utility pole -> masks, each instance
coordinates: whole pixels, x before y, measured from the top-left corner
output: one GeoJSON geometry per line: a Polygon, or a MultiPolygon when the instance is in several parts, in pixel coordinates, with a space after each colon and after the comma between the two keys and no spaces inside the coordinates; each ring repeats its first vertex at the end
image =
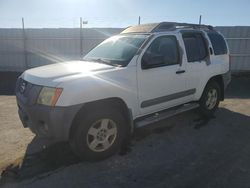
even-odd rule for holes
{"type": "Polygon", "coordinates": [[[25,30],[24,19],[25,18],[22,18],[22,27],[23,41],[23,51],[24,55],[25,69],[28,69],[28,61],[27,54],[28,56],[27,51],[26,36],[25,30]]]}
{"type": "Polygon", "coordinates": [[[138,21],[138,25],[142,24],[141,23],[141,17],[139,15],[138,21]]]}
{"type": "Polygon", "coordinates": [[[83,55],[83,24],[86,24],[84,25],[88,24],[88,21],[84,21],[83,22],[82,17],[80,17],[80,55],[82,59],[83,55]]]}

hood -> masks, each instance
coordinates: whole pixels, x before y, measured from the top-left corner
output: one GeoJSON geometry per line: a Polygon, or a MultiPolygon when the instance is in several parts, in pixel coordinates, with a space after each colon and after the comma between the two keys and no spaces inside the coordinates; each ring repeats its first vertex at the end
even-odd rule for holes
{"type": "Polygon", "coordinates": [[[87,76],[114,69],[116,69],[117,68],[109,65],[99,63],[84,61],[71,61],[69,62],[65,62],[48,65],[36,68],[30,69],[24,72],[23,76],[22,74],[23,79],[34,84],[48,86],[55,87],[62,82],[74,79],[81,77],[87,76]]]}

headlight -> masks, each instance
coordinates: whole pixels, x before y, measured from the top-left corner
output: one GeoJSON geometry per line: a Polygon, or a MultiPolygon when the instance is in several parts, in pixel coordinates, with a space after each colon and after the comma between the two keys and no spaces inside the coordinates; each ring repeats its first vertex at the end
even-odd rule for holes
{"type": "Polygon", "coordinates": [[[50,106],[55,106],[55,105],[57,102],[63,90],[62,88],[55,88],[47,87],[43,87],[41,90],[37,100],[37,103],[40,104],[50,106]]]}

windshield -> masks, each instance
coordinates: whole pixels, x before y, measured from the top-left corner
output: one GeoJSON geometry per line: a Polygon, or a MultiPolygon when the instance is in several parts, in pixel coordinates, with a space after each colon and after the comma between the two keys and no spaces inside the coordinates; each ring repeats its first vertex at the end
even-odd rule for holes
{"type": "Polygon", "coordinates": [[[111,37],[104,41],[92,50],[85,56],[83,60],[87,60],[90,61],[90,60],[108,64],[119,66],[127,66],[127,65],[131,60],[134,56],[145,40],[149,35],[145,35],[141,34],[139,35],[119,35],[111,37]]]}

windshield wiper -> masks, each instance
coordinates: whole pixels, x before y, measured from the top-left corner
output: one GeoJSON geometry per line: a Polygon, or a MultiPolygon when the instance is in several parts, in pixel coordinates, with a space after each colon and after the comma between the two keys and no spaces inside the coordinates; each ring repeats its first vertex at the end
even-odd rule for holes
{"type": "Polygon", "coordinates": [[[91,61],[100,63],[109,65],[118,67],[122,66],[120,65],[121,64],[111,63],[111,61],[100,58],[95,58],[97,59],[92,58],[94,59],[86,59],[87,61],[91,61]]]}

